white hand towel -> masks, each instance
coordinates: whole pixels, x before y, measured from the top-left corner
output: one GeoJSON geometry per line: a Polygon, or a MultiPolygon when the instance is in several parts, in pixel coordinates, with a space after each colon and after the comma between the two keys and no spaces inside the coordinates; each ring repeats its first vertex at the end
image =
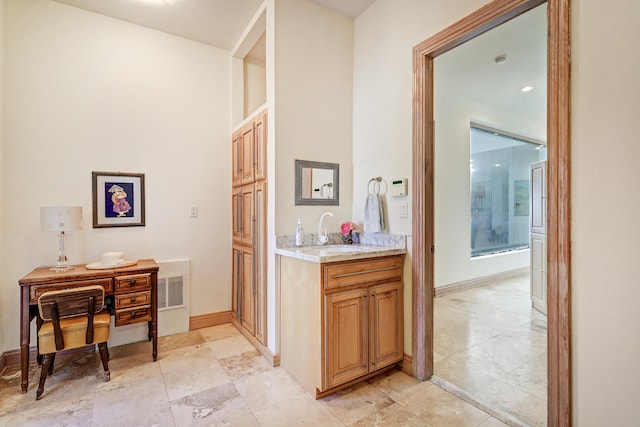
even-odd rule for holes
{"type": "Polygon", "coordinates": [[[379,233],[384,231],[384,218],[382,204],[379,195],[371,193],[369,193],[365,204],[364,225],[364,231],[372,233],[379,233]]]}

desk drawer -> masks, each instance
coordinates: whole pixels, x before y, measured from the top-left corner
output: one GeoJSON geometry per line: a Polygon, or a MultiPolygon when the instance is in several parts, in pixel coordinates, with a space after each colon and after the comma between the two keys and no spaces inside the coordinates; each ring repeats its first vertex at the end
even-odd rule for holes
{"type": "Polygon", "coordinates": [[[112,278],[104,278],[102,279],[95,279],[79,281],[65,282],[52,284],[34,285],[30,286],[30,304],[37,304],[38,298],[44,293],[50,291],[54,291],[66,289],[71,289],[86,286],[91,286],[98,285],[103,287],[106,295],[113,292],[113,283],[112,278]]]}
{"type": "Polygon", "coordinates": [[[120,309],[137,306],[144,305],[151,305],[151,291],[143,291],[141,292],[137,292],[122,294],[117,294],[115,297],[115,308],[120,309]]]}
{"type": "Polygon", "coordinates": [[[402,277],[403,267],[402,256],[391,256],[393,257],[367,259],[360,261],[350,261],[338,263],[329,263],[322,266],[323,285],[325,290],[352,285],[370,284],[381,281],[396,281],[402,277]]]}
{"type": "Polygon", "coordinates": [[[136,275],[123,276],[115,277],[115,293],[118,294],[143,290],[151,289],[151,285],[150,274],[140,274],[136,275]]]}
{"type": "Polygon", "coordinates": [[[132,308],[120,310],[116,310],[115,319],[115,326],[120,326],[142,322],[149,321],[151,320],[151,309],[149,305],[132,308]]]}

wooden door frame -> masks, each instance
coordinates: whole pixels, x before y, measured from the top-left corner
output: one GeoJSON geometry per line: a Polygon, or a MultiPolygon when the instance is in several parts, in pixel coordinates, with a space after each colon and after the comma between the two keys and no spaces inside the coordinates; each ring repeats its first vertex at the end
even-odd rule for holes
{"type": "MultiPolygon", "coordinates": [[[[548,198],[547,215],[548,227],[547,278],[548,294],[547,298],[548,314],[547,344],[548,354],[548,426],[571,426],[571,372],[570,251],[570,0],[548,0],[547,129],[548,158],[548,198]]],[[[414,47],[413,52],[414,81],[413,94],[413,150],[412,273],[413,320],[412,325],[412,369],[415,377],[425,380],[433,375],[434,222],[434,151],[433,58],[545,2],[544,0],[495,0],[414,47]]]]}

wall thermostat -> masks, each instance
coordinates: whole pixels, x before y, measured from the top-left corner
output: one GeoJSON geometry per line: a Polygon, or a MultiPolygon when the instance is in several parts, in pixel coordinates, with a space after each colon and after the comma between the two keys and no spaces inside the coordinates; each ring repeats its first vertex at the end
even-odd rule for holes
{"type": "Polygon", "coordinates": [[[408,195],[408,182],[407,178],[401,178],[392,180],[391,191],[391,195],[394,197],[403,197],[408,195]]]}

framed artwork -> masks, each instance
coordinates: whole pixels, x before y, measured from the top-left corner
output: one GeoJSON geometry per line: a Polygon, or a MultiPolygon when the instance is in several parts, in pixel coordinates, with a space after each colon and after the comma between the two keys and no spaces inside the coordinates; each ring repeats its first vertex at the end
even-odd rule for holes
{"type": "Polygon", "coordinates": [[[514,216],[530,216],[529,208],[530,210],[530,199],[529,180],[515,180],[514,183],[514,216]]]}
{"type": "Polygon", "coordinates": [[[137,226],[145,226],[144,174],[132,173],[98,172],[92,172],[93,228],[137,226]]]}

